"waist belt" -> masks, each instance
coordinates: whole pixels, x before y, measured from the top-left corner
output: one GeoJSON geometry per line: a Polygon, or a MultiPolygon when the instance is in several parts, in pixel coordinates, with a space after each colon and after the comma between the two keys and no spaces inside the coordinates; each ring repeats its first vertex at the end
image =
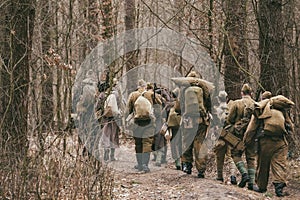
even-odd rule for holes
{"type": "Polygon", "coordinates": [[[280,134],[276,134],[270,131],[264,130],[263,129],[259,135],[259,137],[263,137],[278,138],[282,138],[283,140],[284,136],[285,135],[280,134]]]}

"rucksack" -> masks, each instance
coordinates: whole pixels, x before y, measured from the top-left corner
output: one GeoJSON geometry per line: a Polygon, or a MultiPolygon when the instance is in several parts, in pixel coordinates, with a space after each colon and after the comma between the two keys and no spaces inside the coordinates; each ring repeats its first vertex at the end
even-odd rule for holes
{"type": "Polygon", "coordinates": [[[153,107],[151,103],[148,99],[144,97],[145,92],[141,93],[140,95],[136,100],[134,104],[134,122],[138,125],[143,126],[149,124],[153,115],[153,107]]]}
{"type": "Polygon", "coordinates": [[[83,87],[82,98],[82,104],[85,108],[89,109],[94,106],[95,100],[96,88],[91,85],[86,85],[83,87]]]}
{"type": "Polygon", "coordinates": [[[118,104],[117,102],[117,98],[113,91],[107,98],[104,104],[104,111],[103,116],[106,117],[111,118],[109,117],[114,117],[114,116],[119,114],[118,104]]]}
{"type": "Polygon", "coordinates": [[[266,118],[263,120],[264,126],[263,126],[265,131],[267,131],[273,135],[278,135],[280,136],[286,133],[285,124],[285,118],[283,113],[279,110],[275,109],[271,109],[271,117],[266,118]]]}
{"type": "Polygon", "coordinates": [[[199,116],[199,113],[202,117],[206,116],[206,109],[204,105],[203,89],[201,87],[197,86],[189,86],[191,87],[187,87],[184,91],[184,114],[187,116],[199,116]]]}

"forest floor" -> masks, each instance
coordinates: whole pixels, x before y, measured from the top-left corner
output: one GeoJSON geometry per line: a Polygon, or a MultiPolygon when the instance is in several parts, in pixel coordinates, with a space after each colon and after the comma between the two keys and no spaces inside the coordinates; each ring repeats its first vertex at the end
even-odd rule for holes
{"type": "MultiPolygon", "coordinates": [[[[224,175],[227,179],[224,183],[215,180],[216,176],[216,172],[215,159],[213,153],[210,153],[210,156],[207,170],[204,179],[197,178],[197,172],[194,168],[191,175],[188,175],[181,171],[176,169],[173,160],[170,155],[170,147],[168,150],[167,163],[159,167],[155,166],[155,161],[150,161],[149,167],[151,171],[149,173],[139,172],[133,168],[136,163],[135,159],[134,146],[132,140],[123,140],[120,148],[116,150],[116,155],[117,161],[109,162],[108,165],[112,167],[115,172],[114,199],[157,199],[161,200],[168,199],[300,199],[300,159],[290,160],[288,168],[288,186],[283,190],[289,193],[289,196],[281,198],[276,197],[272,183],[272,175],[271,175],[267,192],[262,194],[248,190],[247,187],[241,188],[235,185],[231,185],[229,179],[230,175],[228,172],[228,163],[225,164],[224,175]]],[[[237,174],[237,180],[240,181],[240,176],[237,174]]]]}

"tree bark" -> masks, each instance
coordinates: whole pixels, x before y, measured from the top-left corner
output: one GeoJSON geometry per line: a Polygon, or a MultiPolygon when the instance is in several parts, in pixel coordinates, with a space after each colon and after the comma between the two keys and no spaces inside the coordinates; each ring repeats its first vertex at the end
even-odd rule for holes
{"type": "MultiPolygon", "coordinates": [[[[137,54],[138,51],[134,51],[128,52],[130,48],[131,49],[135,49],[134,48],[136,44],[136,36],[134,35],[130,35],[129,37],[125,38],[126,44],[124,44],[125,49],[124,49],[126,53],[125,56],[125,68],[126,72],[138,65],[137,54]]],[[[128,31],[135,28],[136,19],[135,0],[125,0],[125,30],[128,31]]],[[[127,85],[130,90],[131,90],[136,87],[136,82],[133,81],[129,79],[127,81],[127,85]]],[[[133,91],[128,91],[129,93],[133,91]]]]}
{"type": "Polygon", "coordinates": [[[247,0],[236,1],[234,0],[226,0],[225,3],[226,4],[225,11],[226,18],[225,25],[226,32],[224,48],[224,58],[225,64],[224,75],[225,89],[228,95],[228,98],[234,100],[240,98],[241,87],[244,82],[248,82],[248,79],[245,73],[249,69],[248,62],[248,55],[247,44],[246,35],[247,37],[246,28],[246,20],[247,14],[246,10],[247,0]]]}
{"type": "Polygon", "coordinates": [[[282,0],[275,0],[271,1],[259,1],[259,11],[258,15],[259,31],[259,52],[261,68],[260,81],[265,90],[271,91],[273,95],[281,94],[288,95],[288,69],[285,64],[284,55],[284,31],[283,27],[282,4],[282,0]]]}

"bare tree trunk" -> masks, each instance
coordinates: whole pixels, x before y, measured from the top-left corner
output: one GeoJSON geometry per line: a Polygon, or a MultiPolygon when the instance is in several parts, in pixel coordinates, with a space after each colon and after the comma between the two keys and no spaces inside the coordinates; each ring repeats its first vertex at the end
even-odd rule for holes
{"type": "Polygon", "coordinates": [[[284,80],[288,80],[288,69],[285,64],[284,55],[284,36],[282,10],[282,0],[275,0],[271,1],[259,1],[259,15],[258,19],[259,25],[259,38],[260,42],[259,45],[259,49],[261,68],[260,81],[265,89],[271,91],[274,95],[279,94],[288,95],[288,81],[282,81],[284,80]]]}
{"type": "MultiPolygon", "coordinates": [[[[138,65],[137,51],[136,51],[128,52],[129,48],[130,49],[132,49],[134,48],[136,44],[136,40],[135,35],[132,35],[128,37],[130,38],[125,38],[126,44],[124,45],[125,47],[124,51],[129,53],[126,54],[125,57],[125,68],[126,72],[138,65]]],[[[128,31],[135,28],[136,22],[136,15],[135,4],[135,0],[125,0],[125,30],[128,31]]],[[[136,83],[130,80],[128,80],[128,88],[133,89],[134,87],[135,89],[136,83]]],[[[131,92],[133,91],[129,91],[127,92],[131,92]]]]}
{"type": "MultiPolygon", "coordinates": [[[[179,33],[182,32],[182,22],[184,15],[184,13],[182,9],[183,5],[183,0],[175,0],[175,13],[177,13],[177,15],[175,19],[176,21],[176,25],[177,25],[176,29],[179,33]]],[[[174,60],[177,61],[178,65],[176,66],[177,70],[180,74],[184,75],[187,73],[184,70],[183,63],[183,59],[181,55],[178,59],[178,57],[176,58],[175,56],[174,60]]]]}
{"type": "Polygon", "coordinates": [[[246,10],[247,0],[236,1],[234,0],[226,0],[225,2],[226,6],[225,11],[226,19],[225,26],[226,30],[226,34],[224,47],[224,51],[225,71],[224,69],[225,87],[226,91],[228,94],[228,98],[233,100],[239,98],[240,96],[241,87],[244,81],[248,81],[245,72],[249,70],[248,61],[248,55],[247,44],[246,35],[247,37],[246,28],[246,17],[247,13],[246,10]]]}
{"type": "MultiPolygon", "coordinates": [[[[105,41],[109,39],[113,36],[114,32],[114,26],[112,12],[112,1],[110,0],[104,0],[102,4],[102,14],[103,12],[102,19],[102,29],[103,31],[101,33],[103,40],[105,40],[105,41]]],[[[104,46],[104,51],[102,52],[105,52],[104,60],[105,68],[109,70],[110,74],[110,82],[112,82],[112,78],[114,75],[114,69],[112,65],[113,52],[114,48],[111,46],[109,46],[113,43],[109,43],[111,44],[104,46]]],[[[106,72],[101,72],[104,73],[106,72]]]]}
{"type": "Polygon", "coordinates": [[[296,104],[295,109],[292,110],[294,116],[295,124],[299,124],[299,118],[298,113],[300,112],[299,107],[299,89],[298,70],[297,53],[298,52],[297,47],[299,48],[298,44],[297,44],[299,36],[299,32],[297,32],[297,29],[299,29],[300,24],[297,20],[297,16],[295,12],[297,8],[297,4],[295,0],[291,0],[290,2],[283,7],[283,15],[284,25],[286,31],[284,35],[285,35],[285,46],[284,53],[285,63],[289,71],[289,85],[290,97],[294,100],[295,104],[296,104]]]}
{"type": "Polygon", "coordinates": [[[31,54],[32,38],[34,23],[35,12],[34,7],[35,1],[24,1],[14,0],[9,2],[9,5],[2,5],[4,9],[2,12],[6,14],[5,26],[7,31],[3,51],[4,64],[6,70],[2,70],[1,76],[3,81],[2,84],[3,93],[5,90],[5,95],[1,97],[4,108],[5,108],[1,114],[0,130],[4,148],[10,153],[10,158],[22,158],[26,155],[28,146],[27,137],[28,97],[27,99],[28,92],[29,76],[29,65],[31,54]]]}
{"type": "MultiPolygon", "coordinates": [[[[295,62],[296,62],[294,70],[295,82],[296,90],[295,92],[296,94],[299,93],[300,89],[300,66],[300,37],[300,23],[299,25],[298,23],[296,30],[296,36],[295,40],[296,50],[296,55],[295,62]]],[[[295,98],[296,107],[296,111],[295,116],[296,114],[295,120],[295,124],[299,124],[300,120],[300,99],[299,95],[296,95],[295,98]]],[[[299,21],[297,22],[299,23],[299,21]]]]}

